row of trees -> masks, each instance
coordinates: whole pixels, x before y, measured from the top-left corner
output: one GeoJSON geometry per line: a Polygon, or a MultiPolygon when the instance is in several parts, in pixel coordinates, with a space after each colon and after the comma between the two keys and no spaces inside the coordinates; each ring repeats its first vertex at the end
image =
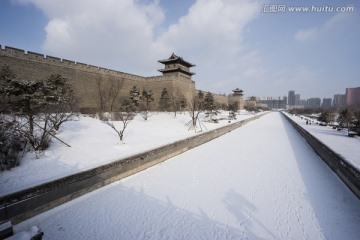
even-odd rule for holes
{"type": "Polygon", "coordinates": [[[336,123],[341,128],[347,128],[349,132],[356,132],[360,136],[360,104],[338,109],[295,109],[290,111],[291,113],[304,115],[309,116],[313,114],[319,114],[317,118],[318,121],[323,123],[327,125],[333,125],[336,123]]]}
{"type": "Polygon", "coordinates": [[[7,65],[0,68],[0,160],[0,170],[8,169],[19,164],[19,153],[29,148],[33,150],[38,158],[40,151],[46,149],[49,145],[50,138],[53,137],[59,140],[55,135],[61,124],[67,121],[72,120],[76,117],[76,103],[71,86],[67,82],[67,80],[60,75],[50,75],[46,80],[29,81],[19,78],[7,65]]]}
{"type": "MultiPolygon", "coordinates": [[[[141,92],[135,85],[129,92],[129,96],[122,96],[120,103],[120,108],[116,111],[107,112],[103,111],[98,113],[100,119],[117,133],[121,144],[124,142],[124,133],[128,125],[135,115],[139,113],[145,121],[150,117],[150,112],[154,99],[152,91],[144,89],[141,92]]],[[[200,91],[189,103],[186,98],[182,95],[178,98],[170,96],[166,88],[164,88],[159,99],[158,108],[161,111],[173,111],[176,118],[177,112],[182,111],[186,109],[191,116],[191,120],[188,124],[190,129],[194,129],[196,131],[200,128],[202,131],[202,125],[199,117],[201,112],[205,112],[205,116],[214,121],[217,113],[218,113],[213,95],[210,92],[205,95],[200,91]]],[[[235,104],[229,106],[229,110],[232,118],[235,118],[236,106],[235,104]]]]}
{"type": "Polygon", "coordinates": [[[323,122],[323,123],[332,125],[333,123],[337,122],[341,128],[347,128],[349,134],[352,130],[352,132],[356,132],[359,136],[360,134],[360,107],[353,107],[351,108],[346,108],[342,109],[338,112],[329,110],[326,110],[322,111],[318,118],[318,121],[323,122]]]}

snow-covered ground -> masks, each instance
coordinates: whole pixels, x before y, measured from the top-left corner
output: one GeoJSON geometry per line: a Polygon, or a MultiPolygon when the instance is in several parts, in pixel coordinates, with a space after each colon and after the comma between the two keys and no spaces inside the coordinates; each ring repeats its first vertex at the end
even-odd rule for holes
{"type": "Polygon", "coordinates": [[[346,161],[350,163],[355,167],[360,170],[360,138],[357,137],[355,138],[348,137],[348,133],[346,129],[339,131],[329,126],[321,126],[313,122],[311,125],[306,125],[306,121],[304,116],[302,120],[300,116],[288,114],[291,118],[293,120],[310,133],[319,140],[326,145],[331,149],[343,157],[346,161]]]}
{"type": "Polygon", "coordinates": [[[274,112],[216,139],[144,171],[102,188],[14,226],[16,232],[29,229],[33,226],[38,226],[45,234],[43,239],[209,239],[358,239],[360,226],[360,202],[355,196],[327,166],[293,128],[281,114],[274,112]]]}
{"type": "MultiPolygon", "coordinates": [[[[177,114],[175,119],[173,113],[154,113],[146,122],[141,116],[137,115],[134,120],[130,122],[125,132],[124,140],[126,144],[119,144],[120,142],[116,132],[107,125],[96,119],[89,117],[80,117],[80,121],[67,122],[63,124],[58,137],[68,143],[71,147],[66,146],[53,138],[50,148],[43,152],[40,159],[35,159],[35,153],[27,153],[21,161],[21,165],[8,171],[0,172],[0,180],[1,184],[0,191],[1,196],[69,175],[78,172],[90,169],[113,161],[158,147],[179,140],[198,134],[193,130],[189,131],[186,125],[191,119],[188,113],[177,114]]],[[[223,120],[218,123],[212,123],[204,122],[205,127],[209,130],[229,124],[227,120],[223,120]]],[[[255,115],[242,110],[235,121],[239,121],[255,115]]],[[[218,118],[227,118],[228,112],[223,112],[218,118]]]]}

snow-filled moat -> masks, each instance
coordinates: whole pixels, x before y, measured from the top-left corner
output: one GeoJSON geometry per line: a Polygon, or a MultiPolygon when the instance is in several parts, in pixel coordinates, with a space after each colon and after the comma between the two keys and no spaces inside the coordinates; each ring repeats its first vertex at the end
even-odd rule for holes
{"type": "Polygon", "coordinates": [[[37,225],[45,234],[43,239],[355,239],[359,238],[360,220],[360,202],[355,196],[313,151],[280,113],[270,113],[261,118],[210,142],[137,174],[100,189],[19,224],[15,226],[15,231],[25,230],[37,225]]]}

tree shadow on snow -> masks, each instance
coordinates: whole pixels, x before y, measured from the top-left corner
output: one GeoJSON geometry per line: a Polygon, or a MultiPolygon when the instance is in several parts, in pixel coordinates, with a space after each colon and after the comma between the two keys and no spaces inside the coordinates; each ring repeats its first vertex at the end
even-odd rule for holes
{"type": "MultiPolygon", "coordinates": [[[[184,239],[188,240],[195,239],[259,239],[255,234],[248,230],[244,231],[240,229],[232,227],[225,223],[218,222],[213,216],[208,216],[199,205],[197,211],[191,211],[187,210],[185,205],[182,207],[175,206],[168,196],[165,201],[147,195],[142,188],[138,190],[124,187],[121,183],[116,183],[98,190],[67,203],[61,206],[20,224],[16,228],[17,232],[35,225],[39,227],[45,234],[44,239],[147,239],[184,239]]],[[[241,222],[249,208],[251,208],[250,203],[234,192],[230,192],[228,197],[232,200],[228,203],[228,208],[235,217],[241,222]]]]}

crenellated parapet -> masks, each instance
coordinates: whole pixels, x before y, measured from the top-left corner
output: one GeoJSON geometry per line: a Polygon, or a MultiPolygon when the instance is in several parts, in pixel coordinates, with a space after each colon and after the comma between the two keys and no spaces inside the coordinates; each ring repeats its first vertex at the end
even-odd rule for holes
{"type": "Polygon", "coordinates": [[[110,75],[116,77],[131,79],[136,80],[144,80],[145,77],[123,72],[106,68],[96,66],[74,61],[51,56],[29,51],[27,52],[24,50],[8,46],[4,46],[4,49],[0,44],[0,56],[4,56],[14,58],[35,62],[57,66],[59,67],[70,68],[83,71],[91,72],[97,74],[103,74],[110,75]]]}

